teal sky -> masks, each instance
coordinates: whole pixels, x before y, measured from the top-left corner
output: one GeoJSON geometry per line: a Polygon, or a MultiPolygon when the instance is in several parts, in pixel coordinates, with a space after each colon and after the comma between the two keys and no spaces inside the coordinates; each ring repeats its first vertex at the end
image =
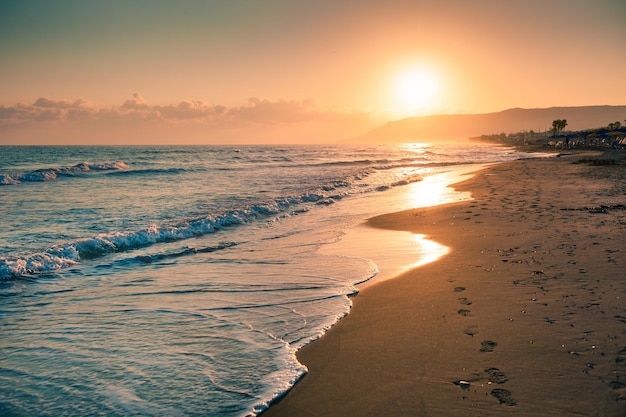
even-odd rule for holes
{"type": "MultiPolygon", "coordinates": [[[[355,123],[357,115],[368,115],[369,124],[413,114],[491,112],[513,107],[539,107],[605,104],[625,104],[626,32],[626,0],[450,0],[390,0],[386,2],[366,0],[294,0],[162,1],[154,0],[70,1],[0,0],[0,103],[4,119],[17,115],[16,105],[31,106],[41,97],[61,107],[101,112],[133,103],[156,111],[162,119],[164,107],[194,104],[194,110],[218,112],[239,107],[247,111],[263,102],[266,110],[253,115],[257,123],[270,112],[274,124],[292,121],[295,112],[306,113],[312,118],[349,122],[361,128],[368,124],[355,123]],[[419,80],[417,85],[399,85],[405,95],[397,95],[399,75],[412,72],[430,74],[429,81],[419,80]],[[425,82],[436,84],[426,89],[425,82]]],[[[23,111],[21,121],[0,121],[5,126],[32,125],[23,111]]],[[[54,118],[54,114],[35,114],[31,107],[29,116],[54,118]]]]}

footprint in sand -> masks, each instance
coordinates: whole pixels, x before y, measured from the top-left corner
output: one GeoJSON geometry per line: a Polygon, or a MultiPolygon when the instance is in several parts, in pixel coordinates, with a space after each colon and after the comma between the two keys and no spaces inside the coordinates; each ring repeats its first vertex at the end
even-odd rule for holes
{"type": "Polygon", "coordinates": [[[517,403],[512,397],[512,393],[508,390],[499,388],[491,390],[491,395],[498,399],[499,403],[507,405],[512,406],[516,405],[517,403]]]}
{"type": "Polygon", "coordinates": [[[460,309],[459,311],[458,309],[458,314],[459,314],[465,317],[471,316],[471,311],[466,309],[460,309]]]}
{"type": "Polygon", "coordinates": [[[479,327],[474,325],[467,327],[464,331],[465,334],[473,337],[475,335],[479,333],[479,327]]]}
{"type": "Polygon", "coordinates": [[[458,298],[460,304],[465,305],[471,305],[472,303],[472,301],[465,297],[460,297],[462,298],[458,298]]]}
{"type": "Polygon", "coordinates": [[[613,391],[615,395],[617,400],[624,400],[622,399],[626,397],[626,384],[622,382],[616,380],[609,383],[609,386],[613,391]]]}
{"type": "Polygon", "coordinates": [[[480,352],[493,352],[496,346],[497,346],[497,342],[496,342],[488,340],[481,342],[481,345],[480,352]]]}
{"type": "Polygon", "coordinates": [[[501,371],[497,368],[488,368],[484,370],[489,376],[489,382],[491,383],[502,384],[508,381],[508,379],[505,374],[505,373],[501,371]]]}
{"type": "Polygon", "coordinates": [[[454,288],[454,291],[457,292],[462,292],[466,290],[466,288],[461,286],[458,286],[454,288]]]}

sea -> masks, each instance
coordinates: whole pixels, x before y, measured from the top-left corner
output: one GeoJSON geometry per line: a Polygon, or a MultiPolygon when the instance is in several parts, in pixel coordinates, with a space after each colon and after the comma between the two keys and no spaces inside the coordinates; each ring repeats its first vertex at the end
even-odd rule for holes
{"type": "Polygon", "coordinates": [[[510,148],[474,143],[440,144],[419,143],[389,146],[71,146],[0,146],[0,416],[257,416],[305,375],[307,368],[296,360],[295,351],[316,339],[350,311],[352,296],[382,272],[376,257],[391,249],[407,264],[418,264],[430,255],[418,245],[390,246],[377,242],[375,233],[346,246],[340,242],[369,217],[393,211],[472,198],[440,183],[453,172],[469,172],[482,166],[531,156],[510,148]]]}

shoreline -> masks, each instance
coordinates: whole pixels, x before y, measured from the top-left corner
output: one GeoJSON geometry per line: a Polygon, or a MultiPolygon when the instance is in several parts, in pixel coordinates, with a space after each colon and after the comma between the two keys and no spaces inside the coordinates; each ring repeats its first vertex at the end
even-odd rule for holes
{"type": "Polygon", "coordinates": [[[284,396],[269,407],[262,416],[429,415],[502,415],[505,411],[527,416],[592,415],[618,416],[626,414],[626,311],[623,301],[626,296],[626,268],[622,248],[626,219],[624,205],[624,154],[608,156],[620,160],[612,167],[576,163],[580,155],[564,155],[559,158],[518,160],[489,167],[453,188],[472,193],[474,200],[383,215],[368,220],[369,226],[422,234],[452,250],[442,258],[361,290],[350,313],[318,340],[302,348],[296,356],[310,371],[284,396]]]}
{"type": "MultiPolygon", "coordinates": [[[[378,274],[356,285],[359,291],[383,281],[394,278],[415,267],[435,261],[447,253],[450,249],[420,234],[400,229],[396,230],[372,227],[368,223],[368,218],[377,216],[382,210],[370,208],[365,210],[366,214],[360,222],[344,230],[342,236],[338,241],[320,248],[322,254],[335,255],[371,259],[378,267],[378,274]],[[374,240],[377,244],[371,245],[374,240]]],[[[407,185],[402,189],[386,191],[384,197],[379,197],[376,204],[385,204],[391,212],[402,211],[415,208],[437,207],[458,202],[471,200],[471,193],[455,191],[452,185],[466,180],[492,164],[472,164],[425,176],[423,180],[407,185]]]]}

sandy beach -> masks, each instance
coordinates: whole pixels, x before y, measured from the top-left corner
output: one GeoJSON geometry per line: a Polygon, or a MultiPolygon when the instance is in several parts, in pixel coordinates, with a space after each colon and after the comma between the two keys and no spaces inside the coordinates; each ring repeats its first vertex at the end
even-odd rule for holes
{"type": "Polygon", "coordinates": [[[626,160],[623,155],[597,153],[569,153],[549,159],[522,160],[489,167],[454,188],[473,193],[473,201],[383,215],[367,221],[372,227],[421,233],[451,249],[449,254],[432,263],[410,270],[399,277],[366,287],[354,300],[352,311],[319,340],[303,348],[297,356],[310,370],[285,397],[270,407],[262,416],[612,416],[626,416],[626,238],[626,160]]]}

